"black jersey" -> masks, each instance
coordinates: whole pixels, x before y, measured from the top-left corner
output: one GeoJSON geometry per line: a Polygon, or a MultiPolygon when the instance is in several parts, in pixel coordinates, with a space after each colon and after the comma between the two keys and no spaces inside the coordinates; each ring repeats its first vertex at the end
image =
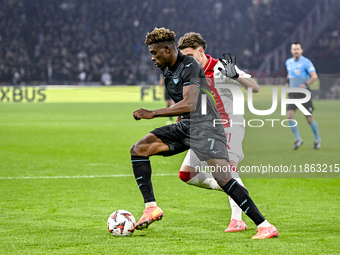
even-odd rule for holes
{"type": "Polygon", "coordinates": [[[208,87],[206,86],[207,82],[203,68],[201,66],[195,58],[181,54],[182,53],[178,52],[178,56],[175,64],[171,67],[166,67],[163,71],[165,88],[170,96],[174,101],[176,103],[183,100],[183,87],[192,84],[196,84],[200,90],[197,103],[196,109],[195,111],[186,113],[181,115],[182,121],[186,123],[189,121],[191,126],[209,127],[213,127],[213,119],[221,119],[218,112],[213,98],[208,87]],[[206,114],[202,114],[202,107],[205,107],[205,105],[202,106],[202,94],[206,94],[206,114]]]}

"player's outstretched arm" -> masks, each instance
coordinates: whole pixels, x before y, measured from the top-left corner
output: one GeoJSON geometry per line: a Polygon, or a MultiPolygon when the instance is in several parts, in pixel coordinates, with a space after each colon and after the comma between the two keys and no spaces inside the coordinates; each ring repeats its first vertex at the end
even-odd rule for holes
{"type": "Polygon", "coordinates": [[[175,104],[169,107],[151,111],[142,108],[135,111],[134,110],[133,116],[136,120],[145,119],[151,119],[157,117],[164,117],[177,116],[188,112],[195,111],[196,109],[198,99],[199,91],[197,85],[193,84],[192,85],[184,86],[183,89],[183,100],[182,100],[175,104]]]}
{"type": "Polygon", "coordinates": [[[243,77],[241,74],[236,80],[246,88],[252,88],[252,92],[254,93],[258,93],[260,89],[260,87],[254,79],[250,78],[243,77]]]}
{"type": "Polygon", "coordinates": [[[222,68],[218,68],[221,73],[225,76],[233,79],[237,81],[241,84],[246,88],[252,88],[252,92],[254,93],[258,93],[260,89],[260,87],[259,86],[255,80],[249,77],[245,77],[242,73],[243,72],[239,73],[241,71],[237,68],[236,63],[236,56],[232,57],[230,53],[227,54],[229,55],[223,54],[224,58],[225,59],[219,59],[220,61],[223,65],[224,69],[222,68]]]}

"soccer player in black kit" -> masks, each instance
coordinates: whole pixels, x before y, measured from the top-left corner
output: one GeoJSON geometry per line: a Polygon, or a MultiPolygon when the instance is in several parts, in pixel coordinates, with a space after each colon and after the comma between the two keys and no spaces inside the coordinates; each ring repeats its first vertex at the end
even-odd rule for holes
{"type": "MultiPolygon", "coordinates": [[[[212,173],[217,182],[221,187],[255,223],[258,227],[258,232],[252,239],[262,239],[278,236],[278,230],[264,218],[250,197],[246,189],[240,185],[232,178],[229,168],[226,137],[222,125],[214,125],[214,119],[220,119],[219,115],[213,100],[205,86],[206,80],[203,68],[193,57],[183,55],[177,50],[175,40],[175,33],[165,28],[155,28],[152,32],[147,34],[145,43],[148,47],[152,60],[156,66],[162,70],[164,76],[165,88],[175,103],[172,107],[154,110],[139,109],[133,112],[133,117],[137,120],[159,117],[180,116],[182,120],[174,124],[157,128],[149,133],[143,138],[132,146],[130,150],[132,166],[137,183],[144,199],[146,209],[134,228],[140,230],[146,228],[153,222],[159,220],[163,217],[163,210],[157,206],[151,180],[151,167],[149,157],[155,155],[171,156],[187,150],[191,148],[200,160],[207,162],[209,166],[215,169],[212,173]]],[[[235,68],[235,63],[229,63],[227,68],[235,68]]]]}

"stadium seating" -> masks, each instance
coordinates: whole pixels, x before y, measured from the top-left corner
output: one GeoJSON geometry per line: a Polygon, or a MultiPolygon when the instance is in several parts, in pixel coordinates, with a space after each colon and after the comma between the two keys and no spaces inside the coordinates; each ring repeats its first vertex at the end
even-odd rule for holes
{"type": "MultiPolygon", "coordinates": [[[[299,23],[309,9],[305,7],[318,0],[298,0],[294,1],[274,0],[263,0],[225,1],[217,0],[203,1],[198,4],[196,0],[152,1],[144,1],[104,0],[100,1],[84,0],[53,0],[47,1],[1,0],[0,18],[0,84],[40,83],[59,84],[100,83],[103,74],[110,73],[113,84],[152,84],[157,83],[159,71],[153,67],[147,49],[144,44],[145,35],[155,27],[167,27],[176,32],[178,38],[185,33],[191,31],[200,32],[208,42],[207,52],[215,56],[220,56],[226,51],[237,55],[243,69],[256,70],[268,52],[293,31],[295,24],[299,23]]],[[[324,41],[320,39],[318,47],[323,47],[324,41]]],[[[317,48],[314,54],[333,54],[329,52],[317,53],[317,48]]]]}

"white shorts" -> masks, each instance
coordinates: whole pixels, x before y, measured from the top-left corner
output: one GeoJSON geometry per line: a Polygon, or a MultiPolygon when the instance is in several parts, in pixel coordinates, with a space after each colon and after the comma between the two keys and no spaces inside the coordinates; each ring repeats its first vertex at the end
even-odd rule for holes
{"type": "MultiPolygon", "coordinates": [[[[238,164],[240,162],[244,159],[244,155],[242,147],[242,143],[244,138],[245,132],[245,128],[243,127],[231,128],[229,127],[224,129],[226,134],[227,140],[227,148],[229,156],[230,161],[234,161],[238,164]]],[[[204,162],[201,162],[195,154],[191,149],[189,149],[184,160],[183,161],[182,165],[185,165],[190,166],[195,168],[197,166],[203,166],[208,165],[204,162]]]]}
{"type": "Polygon", "coordinates": [[[245,133],[245,127],[228,127],[224,129],[226,134],[227,140],[227,148],[229,156],[229,159],[237,163],[241,162],[244,158],[244,154],[243,152],[242,145],[245,133]]]}

